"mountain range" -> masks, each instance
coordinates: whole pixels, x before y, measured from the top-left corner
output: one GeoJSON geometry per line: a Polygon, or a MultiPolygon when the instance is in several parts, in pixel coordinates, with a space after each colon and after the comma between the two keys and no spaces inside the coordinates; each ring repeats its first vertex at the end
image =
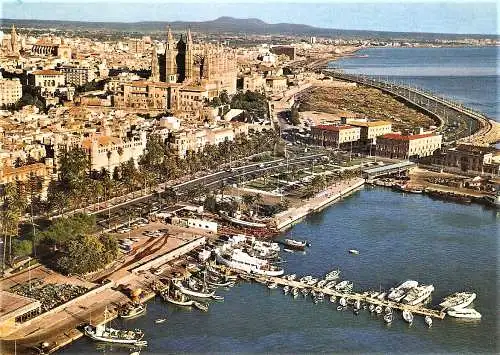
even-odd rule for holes
{"type": "Polygon", "coordinates": [[[97,22],[42,20],[0,19],[3,29],[14,24],[19,27],[26,27],[43,29],[56,28],[62,30],[89,30],[93,31],[100,30],[134,32],[147,34],[166,30],[166,26],[170,25],[174,31],[180,31],[189,28],[195,32],[202,32],[210,34],[221,33],[273,35],[317,36],[326,37],[356,38],[385,40],[392,39],[432,40],[437,38],[449,40],[467,38],[487,38],[498,39],[497,35],[459,34],[429,33],[417,32],[394,32],[321,28],[303,24],[281,23],[271,24],[255,18],[241,19],[225,16],[209,21],[198,21],[150,22],[149,21],[128,23],[122,22],[97,22]]]}

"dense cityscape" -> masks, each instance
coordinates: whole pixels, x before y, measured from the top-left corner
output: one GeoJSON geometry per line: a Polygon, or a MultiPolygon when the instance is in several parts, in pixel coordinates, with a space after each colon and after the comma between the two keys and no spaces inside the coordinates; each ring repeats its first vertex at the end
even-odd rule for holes
{"type": "MultiPolygon", "coordinates": [[[[159,346],[146,329],[137,329],[131,319],[148,317],[152,307],[189,307],[208,314],[230,302],[231,293],[240,287],[282,288],[285,295],[311,297],[314,303],[335,303],[333,310],[357,314],[364,309],[388,325],[401,321],[411,325],[420,315],[428,328],[451,318],[478,319],[488,310],[469,307],[480,295],[472,280],[461,289],[445,289],[444,299],[427,300],[438,285],[408,280],[385,290],[379,284],[363,289],[340,276],[341,263],[333,262],[336,270],[316,270],[324,279],[289,270],[286,259],[315,248],[315,237],[291,234],[304,223],[371,188],[410,198],[423,198],[498,215],[500,171],[500,131],[498,119],[435,91],[381,76],[344,71],[341,61],[370,59],[373,50],[497,49],[497,36],[376,37],[343,37],[324,35],[203,32],[166,23],[140,33],[90,27],[41,23],[11,20],[2,21],[0,60],[0,253],[2,276],[0,283],[0,350],[1,354],[71,352],[74,340],[78,353],[101,352],[93,342],[124,344],[123,353],[201,352],[199,348],[159,346]],[[109,325],[116,318],[126,321],[109,325]]],[[[209,348],[206,352],[274,352],[276,348],[209,348]]],[[[162,317],[157,309],[149,327],[168,327],[172,315],[162,317]]],[[[363,258],[364,251],[354,246],[341,250],[351,258],[363,258]]],[[[487,349],[495,351],[496,337],[487,349]]],[[[339,351],[358,351],[350,347],[339,351]]]]}

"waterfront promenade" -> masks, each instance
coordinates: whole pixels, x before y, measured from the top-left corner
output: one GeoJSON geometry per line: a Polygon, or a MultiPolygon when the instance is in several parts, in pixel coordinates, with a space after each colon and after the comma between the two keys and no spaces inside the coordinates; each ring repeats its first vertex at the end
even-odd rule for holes
{"type": "Polygon", "coordinates": [[[314,211],[318,211],[347,194],[364,185],[365,180],[361,178],[355,178],[347,180],[335,182],[335,183],[306,201],[299,207],[291,208],[275,216],[275,225],[278,230],[282,230],[292,225],[314,211]]]}
{"type": "Polygon", "coordinates": [[[431,93],[418,88],[402,85],[397,85],[391,82],[382,81],[366,75],[359,75],[349,74],[329,69],[324,69],[325,74],[334,78],[358,83],[376,88],[402,99],[433,117],[437,120],[438,126],[437,130],[444,133],[444,141],[449,142],[462,141],[466,139],[470,142],[478,140],[478,143],[494,143],[498,138],[495,133],[498,129],[495,123],[483,114],[446,98],[439,97],[431,93]],[[466,120],[468,128],[457,129],[452,127],[459,120],[466,120]],[[485,142],[486,137],[492,141],[485,142]]]}

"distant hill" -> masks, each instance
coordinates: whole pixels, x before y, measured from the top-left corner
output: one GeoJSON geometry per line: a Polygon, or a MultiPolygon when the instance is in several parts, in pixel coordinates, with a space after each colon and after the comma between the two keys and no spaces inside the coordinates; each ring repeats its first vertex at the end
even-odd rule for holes
{"type": "Polygon", "coordinates": [[[313,27],[308,25],[285,23],[270,24],[256,18],[240,19],[224,16],[211,21],[203,21],[199,22],[189,21],[159,22],[136,22],[132,23],[112,22],[91,22],[69,21],[1,19],[2,27],[10,27],[13,23],[20,27],[45,28],[54,28],[62,30],[85,30],[94,31],[99,30],[147,33],[154,33],[160,31],[164,31],[166,26],[170,25],[174,31],[186,30],[189,26],[195,32],[215,33],[256,34],[274,34],[306,36],[315,36],[370,39],[395,39],[432,40],[437,38],[450,40],[464,38],[488,38],[497,39],[498,35],[458,34],[426,33],[416,32],[396,32],[334,29],[313,27]]]}

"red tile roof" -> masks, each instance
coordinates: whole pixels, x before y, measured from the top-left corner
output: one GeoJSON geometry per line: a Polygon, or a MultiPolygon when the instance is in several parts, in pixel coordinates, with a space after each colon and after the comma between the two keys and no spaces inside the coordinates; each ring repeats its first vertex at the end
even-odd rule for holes
{"type": "Polygon", "coordinates": [[[434,133],[430,133],[414,135],[403,135],[395,133],[390,133],[382,136],[382,138],[386,139],[399,140],[407,141],[412,140],[429,137],[436,135],[434,133]]]}
{"type": "Polygon", "coordinates": [[[32,72],[33,75],[64,75],[64,73],[55,70],[49,69],[45,70],[40,70],[32,72]]]}

